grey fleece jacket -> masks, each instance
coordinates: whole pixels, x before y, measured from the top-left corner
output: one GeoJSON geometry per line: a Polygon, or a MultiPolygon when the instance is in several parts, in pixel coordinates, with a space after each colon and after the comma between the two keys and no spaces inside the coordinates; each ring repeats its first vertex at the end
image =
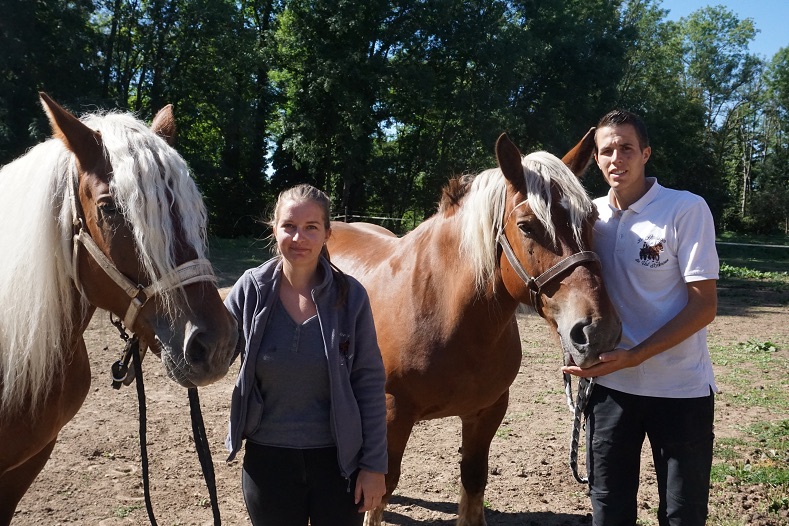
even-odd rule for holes
{"type": "MultiPolygon", "coordinates": [[[[329,263],[321,256],[324,280],[311,292],[317,311],[328,362],[331,404],[331,427],[338,453],[338,462],[342,473],[347,479],[358,468],[380,473],[387,472],[385,378],[384,368],[377,340],[368,295],[362,284],[347,275],[349,288],[345,305],[337,307],[338,289],[329,263]]],[[[274,258],[260,266],[246,271],[238,280],[225,300],[225,305],[238,322],[239,338],[234,359],[240,355],[242,362],[231,399],[229,431],[225,444],[232,460],[240,449],[243,439],[258,426],[264,408],[255,377],[256,362],[263,332],[278,296],[282,275],[281,258],[274,258]]]]}

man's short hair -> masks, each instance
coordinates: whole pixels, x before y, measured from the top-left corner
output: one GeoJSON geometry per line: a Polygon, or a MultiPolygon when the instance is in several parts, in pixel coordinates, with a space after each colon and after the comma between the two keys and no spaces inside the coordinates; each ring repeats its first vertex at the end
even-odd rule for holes
{"type": "MultiPolygon", "coordinates": [[[[633,126],[637,135],[639,143],[639,147],[642,151],[649,146],[649,139],[646,126],[643,120],[636,114],[625,110],[615,109],[603,116],[597,124],[597,129],[605,127],[611,127],[628,124],[633,126]]],[[[596,142],[595,144],[595,152],[597,149],[596,142]]]]}

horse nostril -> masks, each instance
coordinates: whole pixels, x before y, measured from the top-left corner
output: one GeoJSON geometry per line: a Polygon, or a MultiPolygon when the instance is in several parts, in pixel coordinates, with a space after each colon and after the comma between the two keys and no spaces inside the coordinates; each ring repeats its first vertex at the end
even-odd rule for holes
{"type": "Polygon", "coordinates": [[[205,336],[203,332],[197,329],[196,329],[188,335],[184,351],[184,354],[186,362],[193,366],[203,364],[208,361],[210,354],[210,348],[204,340],[205,336]]]}
{"type": "Polygon", "coordinates": [[[587,319],[576,323],[572,328],[570,332],[571,340],[576,348],[580,350],[588,346],[589,342],[587,335],[590,325],[590,321],[587,319]]]}

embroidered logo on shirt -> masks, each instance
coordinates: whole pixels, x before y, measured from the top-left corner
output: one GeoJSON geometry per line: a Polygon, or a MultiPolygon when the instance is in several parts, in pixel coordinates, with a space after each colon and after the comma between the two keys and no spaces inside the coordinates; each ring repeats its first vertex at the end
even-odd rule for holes
{"type": "Polygon", "coordinates": [[[669,260],[660,261],[660,256],[664,249],[665,240],[650,236],[646,238],[638,241],[641,245],[639,252],[639,257],[636,261],[649,268],[656,268],[665,264],[669,260]]]}

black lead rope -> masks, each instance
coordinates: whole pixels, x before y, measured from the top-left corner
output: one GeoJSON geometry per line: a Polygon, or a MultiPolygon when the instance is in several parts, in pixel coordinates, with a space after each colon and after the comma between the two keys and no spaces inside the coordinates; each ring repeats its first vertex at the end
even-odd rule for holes
{"type": "MultiPolygon", "coordinates": [[[[573,408],[573,423],[569,461],[570,466],[573,475],[577,482],[584,484],[588,484],[588,477],[580,477],[578,470],[578,458],[580,433],[584,423],[584,414],[594,383],[594,379],[583,378],[579,378],[577,389],[577,398],[573,408]]],[[[565,382],[569,382],[569,375],[565,375],[565,382]]]]}
{"type": "MultiPolygon", "coordinates": [[[[119,320],[114,320],[111,315],[111,323],[115,325],[126,345],[122,359],[113,364],[112,369],[113,388],[119,389],[128,371],[128,364],[131,359],[135,379],[138,400],[141,461],[145,504],[151,526],[157,526],[151,501],[147,449],[147,422],[145,396],[140,353],[139,340],[136,335],[129,337],[119,320]]],[[[195,445],[205,481],[209,492],[215,526],[221,526],[221,521],[218,503],[213,463],[203,421],[197,388],[188,388],[192,426],[195,445]]]]}
{"type": "Polygon", "coordinates": [[[221,525],[221,520],[220,516],[216,489],[215,476],[211,454],[206,434],[200,407],[198,392],[197,387],[187,389],[190,403],[190,409],[195,446],[201,466],[203,474],[209,493],[214,522],[215,525],[221,525]]]}
{"type": "Polygon", "coordinates": [[[152,506],[150,495],[150,488],[148,468],[147,443],[147,433],[146,428],[147,420],[146,413],[145,394],[144,389],[138,337],[134,335],[127,345],[131,345],[131,352],[134,369],[138,399],[139,417],[139,430],[142,471],[144,494],[146,508],[151,526],[157,526],[152,506]]]}

